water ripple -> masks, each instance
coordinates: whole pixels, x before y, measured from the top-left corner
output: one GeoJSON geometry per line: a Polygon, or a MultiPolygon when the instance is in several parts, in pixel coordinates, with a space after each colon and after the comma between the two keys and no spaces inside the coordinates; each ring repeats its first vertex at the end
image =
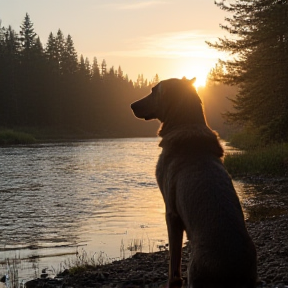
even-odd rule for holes
{"type": "MultiPolygon", "coordinates": [[[[157,187],[155,176],[155,167],[160,150],[157,144],[159,140],[155,138],[143,139],[118,139],[71,143],[34,145],[18,147],[5,147],[0,149],[0,191],[1,199],[0,224],[0,262],[17,254],[19,258],[36,261],[35,256],[46,256],[40,262],[43,268],[56,263],[55,255],[75,252],[76,246],[85,244],[87,249],[94,252],[104,251],[112,257],[120,257],[119,248],[122,240],[127,245],[134,239],[140,239],[149,243],[149,249],[153,249],[150,241],[167,241],[164,203],[160,192],[157,187]]],[[[60,261],[64,258],[56,257],[60,261]]]]}

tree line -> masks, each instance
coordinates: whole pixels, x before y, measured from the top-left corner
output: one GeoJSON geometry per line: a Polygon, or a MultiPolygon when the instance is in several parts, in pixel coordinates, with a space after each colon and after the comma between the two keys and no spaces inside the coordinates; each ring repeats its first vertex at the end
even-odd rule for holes
{"type": "Polygon", "coordinates": [[[123,71],[120,66],[116,69],[107,67],[105,59],[99,64],[95,56],[91,64],[88,58],[78,57],[71,35],[65,37],[60,29],[54,34],[50,32],[45,48],[41,43],[40,38],[34,30],[33,24],[27,13],[17,34],[11,26],[3,28],[0,21],[0,127],[12,128],[17,127],[46,127],[50,129],[84,132],[90,135],[106,137],[113,136],[140,136],[155,135],[156,123],[144,124],[134,118],[130,109],[130,103],[148,93],[153,85],[159,81],[158,74],[150,83],[140,74],[134,84],[123,71]]]}
{"type": "Polygon", "coordinates": [[[287,127],[288,119],[288,0],[256,0],[227,1],[214,2],[221,9],[233,15],[225,18],[226,24],[220,26],[232,36],[221,38],[215,43],[208,42],[208,44],[218,50],[228,52],[230,55],[227,60],[220,60],[216,66],[211,72],[211,78],[215,81],[229,85],[233,85],[238,87],[237,97],[233,99],[233,109],[225,114],[226,120],[233,124],[241,127],[259,135],[259,140],[265,143],[270,142],[279,142],[288,141],[288,131],[287,127]]]}
{"type": "MultiPolygon", "coordinates": [[[[43,46],[27,13],[17,34],[11,27],[2,27],[0,22],[0,128],[37,127],[85,134],[89,137],[104,137],[155,136],[159,124],[155,121],[145,123],[135,118],[130,110],[130,103],[148,94],[153,86],[159,82],[158,74],[149,82],[141,74],[134,83],[120,68],[108,68],[105,59],[99,64],[95,56],[91,64],[83,55],[78,56],[71,35],[64,36],[60,29],[54,34],[50,33],[45,45],[43,46]]],[[[208,85],[198,91],[203,100],[208,124],[219,132],[221,136],[226,136],[230,130],[221,117],[224,112],[225,120],[235,126],[246,129],[260,135],[261,141],[288,141],[288,131],[286,125],[288,121],[288,7],[287,0],[245,0],[230,2],[230,1],[215,2],[218,7],[232,14],[221,27],[231,34],[231,38],[221,38],[215,43],[207,42],[211,47],[230,53],[228,60],[220,60],[210,73],[208,85]],[[232,102],[227,101],[227,97],[232,98],[232,102]]]]}

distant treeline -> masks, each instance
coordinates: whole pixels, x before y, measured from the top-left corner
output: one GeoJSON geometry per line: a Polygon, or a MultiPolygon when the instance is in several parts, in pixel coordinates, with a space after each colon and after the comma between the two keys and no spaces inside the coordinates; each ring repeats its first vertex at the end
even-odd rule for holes
{"type": "MultiPolygon", "coordinates": [[[[120,137],[155,136],[159,125],[158,121],[145,122],[139,120],[134,117],[130,108],[131,103],[149,93],[152,86],[159,82],[158,74],[149,82],[141,74],[134,83],[121,69],[108,68],[105,59],[99,65],[95,56],[92,64],[82,56],[78,57],[71,35],[65,37],[59,28],[55,36],[51,32],[44,47],[34,30],[33,25],[27,13],[18,34],[11,27],[5,28],[0,25],[0,129],[7,128],[26,132],[39,130],[53,137],[67,137],[120,137]]],[[[224,124],[221,114],[231,108],[231,104],[226,98],[235,95],[235,89],[221,84],[217,85],[211,83],[199,91],[204,103],[208,124],[223,135],[227,134],[227,128],[224,124]]]]}
{"type": "Polygon", "coordinates": [[[92,64],[81,55],[79,60],[71,35],[65,37],[59,28],[56,36],[51,32],[44,48],[34,29],[33,25],[27,13],[18,34],[11,27],[5,28],[0,25],[0,127],[4,128],[38,127],[75,132],[82,132],[94,136],[106,137],[115,136],[155,136],[157,123],[148,124],[138,120],[133,116],[129,104],[148,93],[153,85],[159,81],[158,76],[148,83],[141,74],[134,84],[119,66],[117,70],[112,67],[108,69],[104,59],[99,66],[95,56],[92,64]]]}

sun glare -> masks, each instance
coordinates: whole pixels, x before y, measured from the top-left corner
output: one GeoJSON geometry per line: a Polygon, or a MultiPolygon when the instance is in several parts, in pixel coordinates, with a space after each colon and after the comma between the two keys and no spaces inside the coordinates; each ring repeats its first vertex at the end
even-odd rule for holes
{"type": "Polygon", "coordinates": [[[190,72],[191,73],[185,73],[184,72],[183,77],[185,76],[187,79],[191,79],[195,77],[196,77],[196,82],[195,80],[194,85],[195,87],[198,91],[199,87],[205,87],[206,85],[207,73],[203,72],[204,73],[199,73],[202,71],[200,71],[196,74],[195,72],[194,74],[190,72]]]}
{"type": "Polygon", "coordinates": [[[191,70],[191,66],[187,67],[179,67],[179,69],[177,74],[179,75],[178,78],[181,78],[186,77],[187,79],[191,79],[195,77],[196,77],[196,81],[195,81],[194,85],[197,90],[200,88],[198,87],[205,87],[208,74],[210,70],[208,67],[204,66],[199,66],[195,67],[195,65],[191,70]]]}
{"type": "Polygon", "coordinates": [[[200,87],[205,87],[206,85],[207,74],[205,75],[199,75],[201,74],[194,76],[196,77],[196,81],[195,81],[194,85],[198,91],[199,86],[200,87]]]}

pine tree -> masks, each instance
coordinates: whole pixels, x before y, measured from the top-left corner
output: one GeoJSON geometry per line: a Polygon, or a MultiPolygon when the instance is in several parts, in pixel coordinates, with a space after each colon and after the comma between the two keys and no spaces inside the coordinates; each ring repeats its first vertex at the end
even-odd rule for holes
{"type": "Polygon", "coordinates": [[[153,87],[153,86],[157,85],[160,81],[160,79],[158,75],[157,73],[149,84],[149,86],[153,87]]]}
{"type": "Polygon", "coordinates": [[[20,38],[24,51],[27,51],[31,49],[35,43],[35,38],[37,35],[34,31],[33,24],[30,19],[30,17],[27,12],[24,19],[24,20],[22,24],[20,32],[21,37],[20,38]]]}
{"type": "Polygon", "coordinates": [[[19,38],[17,34],[10,25],[8,28],[3,27],[2,28],[0,24],[0,125],[8,126],[8,124],[17,124],[17,116],[19,112],[19,92],[20,94],[19,85],[19,65],[20,61],[19,56],[19,49],[20,45],[19,38]]]}
{"type": "MultiPolygon", "coordinates": [[[[63,69],[63,62],[62,64],[63,58],[63,54],[65,54],[65,41],[64,36],[61,30],[59,29],[58,28],[57,34],[55,38],[55,39],[56,57],[59,68],[60,74],[63,74],[62,67],[63,69]]],[[[64,58],[65,60],[65,57],[64,58]]]]}
{"type": "Polygon", "coordinates": [[[101,76],[104,77],[106,75],[107,71],[107,65],[105,60],[104,58],[101,64],[101,76]]]}
{"type": "Polygon", "coordinates": [[[19,100],[19,106],[21,109],[18,116],[23,125],[30,125],[33,123],[41,123],[42,113],[41,107],[44,106],[43,96],[42,92],[46,74],[46,64],[44,52],[42,44],[34,29],[33,24],[30,19],[30,17],[27,12],[20,28],[21,53],[20,54],[21,59],[18,71],[19,75],[18,81],[18,86],[20,87],[19,100]]]}
{"type": "Polygon", "coordinates": [[[92,71],[92,80],[95,81],[99,80],[100,78],[100,72],[97,59],[96,57],[93,58],[92,71]]]}
{"type": "Polygon", "coordinates": [[[44,51],[43,46],[41,42],[40,37],[37,37],[35,41],[35,43],[33,47],[32,46],[33,53],[34,53],[39,56],[40,55],[42,56],[44,51]]]}
{"type": "Polygon", "coordinates": [[[122,70],[121,67],[122,66],[119,66],[117,72],[117,76],[118,78],[123,80],[124,78],[124,76],[122,75],[124,75],[122,70]]]}
{"type": "Polygon", "coordinates": [[[77,57],[77,53],[74,47],[74,43],[71,36],[69,35],[68,35],[64,44],[64,48],[61,54],[61,61],[62,73],[65,74],[74,74],[77,72],[78,68],[77,57]]]}
{"type": "Polygon", "coordinates": [[[226,114],[227,119],[233,123],[239,123],[244,126],[251,126],[260,130],[265,141],[279,141],[288,140],[288,131],[285,124],[288,120],[288,51],[287,43],[288,35],[288,0],[241,0],[229,5],[224,1],[215,3],[218,7],[228,12],[233,13],[233,17],[225,19],[228,24],[220,26],[231,34],[231,39],[223,38],[214,44],[207,42],[210,46],[222,51],[229,52],[232,57],[228,60],[219,62],[217,67],[218,71],[214,70],[214,79],[228,85],[238,85],[239,91],[233,103],[236,112],[230,112],[226,114]]]}
{"type": "Polygon", "coordinates": [[[56,42],[56,38],[54,36],[52,32],[49,35],[45,50],[45,54],[48,62],[48,64],[53,72],[57,74],[58,73],[60,73],[60,62],[58,50],[56,42]]]}
{"type": "Polygon", "coordinates": [[[83,56],[82,53],[80,57],[79,70],[80,76],[84,77],[82,78],[90,79],[91,75],[90,64],[89,60],[86,56],[85,61],[83,56]]]}
{"type": "Polygon", "coordinates": [[[92,75],[91,72],[91,67],[90,62],[87,56],[85,59],[85,60],[84,64],[87,78],[90,79],[92,75]]]}

